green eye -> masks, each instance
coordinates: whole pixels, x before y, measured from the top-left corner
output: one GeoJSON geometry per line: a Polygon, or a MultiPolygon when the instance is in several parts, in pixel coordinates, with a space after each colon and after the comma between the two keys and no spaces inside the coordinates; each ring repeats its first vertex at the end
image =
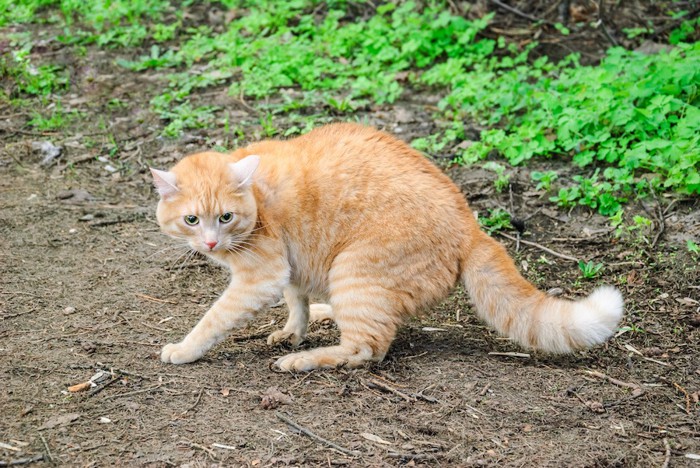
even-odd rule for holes
{"type": "Polygon", "coordinates": [[[191,226],[197,225],[199,222],[199,220],[197,216],[192,215],[188,215],[184,217],[185,223],[191,226]]]}
{"type": "Polygon", "coordinates": [[[228,212],[223,214],[219,217],[219,221],[222,223],[226,223],[230,222],[233,218],[233,214],[230,212],[228,212]]]}

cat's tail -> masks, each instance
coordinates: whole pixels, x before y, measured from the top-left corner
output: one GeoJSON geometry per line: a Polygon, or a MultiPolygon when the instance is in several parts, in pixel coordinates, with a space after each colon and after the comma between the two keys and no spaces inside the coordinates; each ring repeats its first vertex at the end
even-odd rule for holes
{"type": "Polygon", "coordinates": [[[601,286],[586,298],[578,301],[571,301],[550,296],[540,291],[520,275],[513,262],[502,245],[484,233],[478,230],[478,237],[465,252],[462,269],[462,279],[475,305],[479,316],[499,332],[526,347],[553,353],[564,353],[593,346],[607,340],[614,332],[623,314],[623,297],[615,287],[601,286]]]}

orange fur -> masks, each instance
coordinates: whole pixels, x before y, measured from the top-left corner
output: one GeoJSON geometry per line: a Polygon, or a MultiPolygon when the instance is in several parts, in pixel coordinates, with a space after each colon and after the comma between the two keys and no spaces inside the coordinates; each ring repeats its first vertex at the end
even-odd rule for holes
{"type": "Polygon", "coordinates": [[[262,141],[227,155],[210,152],[187,156],[168,173],[153,170],[161,198],[156,216],[164,232],[188,240],[191,246],[232,269],[232,284],[182,342],[165,346],[161,358],[176,364],[197,360],[232,328],[243,326],[256,312],[284,296],[291,312],[285,328],[270,335],[269,344],[287,341],[295,345],[304,339],[309,319],[333,318],[341,332],[340,344],[292,354],[277,360],[277,366],[285,370],[304,371],[322,367],[355,366],[384,357],[402,320],[437,302],[461,279],[475,302],[477,313],[491,326],[527,347],[562,353],[600,343],[609,337],[622,314],[622,297],[614,288],[601,288],[582,301],[573,302],[545,296],[521,276],[502,246],[481,231],[457,186],[423,156],[389,134],[355,124],[333,124],[288,141],[262,141]],[[311,295],[325,297],[329,305],[308,304],[311,295]],[[199,224],[191,227],[183,221],[186,215],[198,216],[199,224]],[[228,212],[236,214],[232,222],[222,223],[218,218],[228,212]]]}

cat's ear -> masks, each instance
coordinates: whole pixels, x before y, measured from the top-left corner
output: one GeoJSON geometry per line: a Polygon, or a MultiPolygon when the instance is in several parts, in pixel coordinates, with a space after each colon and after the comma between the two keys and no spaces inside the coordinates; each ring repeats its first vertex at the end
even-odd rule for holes
{"type": "Polygon", "coordinates": [[[246,188],[252,184],[252,177],[259,164],[260,160],[259,156],[255,155],[250,155],[235,163],[228,164],[239,188],[246,188]]]}
{"type": "Polygon", "coordinates": [[[158,192],[162,198],[171,195],[175,193],[179,190],[176,184],[176,177],[174,173],[160,170],[152,168],[149,168],[153,176],[154,184],[158,192]]]}

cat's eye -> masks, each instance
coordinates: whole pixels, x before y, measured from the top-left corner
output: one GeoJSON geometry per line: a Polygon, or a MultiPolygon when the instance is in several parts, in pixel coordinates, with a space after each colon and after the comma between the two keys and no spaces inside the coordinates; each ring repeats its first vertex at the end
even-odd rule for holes
{"type": "Polygon", "coordinates": [[[219,217],[219,221],[222,223],[226,223],[230,222],[233,218],[233,213],[229,212],[223,214],[219,217]]]}
{"type": "Polygon", "coordinates": [[[191,226],[197,225],[199,222],[199,218],[196,216],[192,215],[188,215],[184,217],[185,223],[191,226]]]}

